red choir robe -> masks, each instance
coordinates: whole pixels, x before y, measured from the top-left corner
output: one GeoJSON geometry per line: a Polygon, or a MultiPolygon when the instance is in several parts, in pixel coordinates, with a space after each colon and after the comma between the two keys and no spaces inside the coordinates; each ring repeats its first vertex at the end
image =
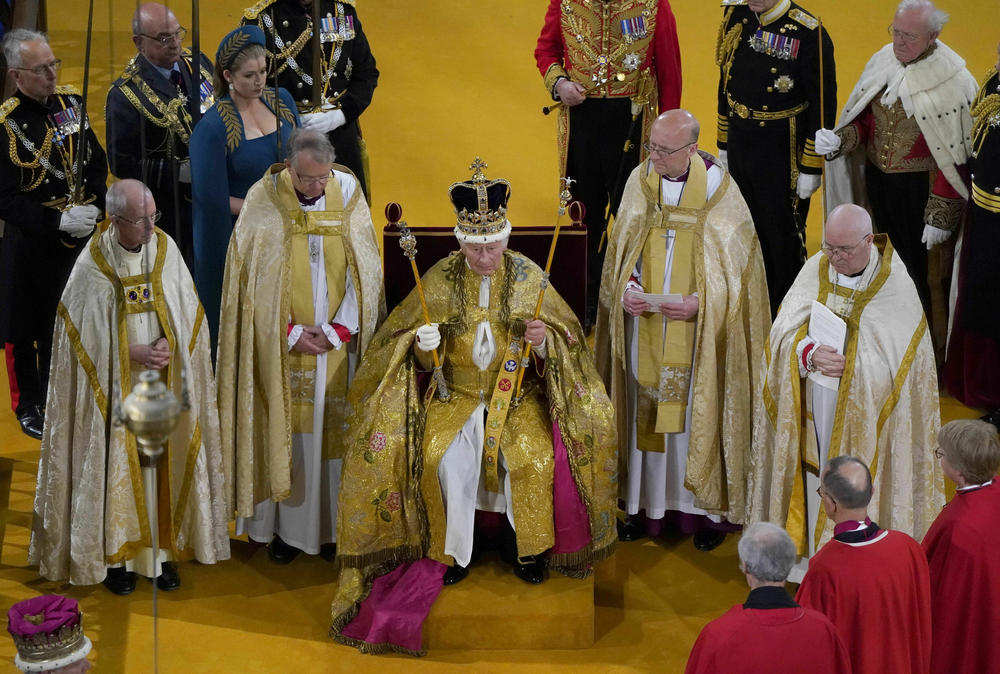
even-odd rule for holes
{"type": "Polygon", "coordinates": [[[1000,519],[1000,483],[995,479],[985,486],[955,493],[955,498],[942,509],[921,543],[929,563],[934,638],[931,660],[931,671],[954,674],[1000,672],[1000,519]]]}
{"type": "Polygon", "coordinates": [[[746,603],[732,607],[727,613],[706,625],[694,645],[685,670],[686,674],[757,674],[764,672],[771,674],[850,674],[852,670],[848,654],[833,624],[819,612],[797,605],[782,587],[766,586],[751,591],[746,603]]]}
{"type": "Polygon", "coordinates": [[[929,674],[932,639],[930,585],[927,562],[920,545],[904,532],[878,530],[877,525],[870,525],[875,528],[870,539],[865,540],[841,534],[822,547],[812,559],[796,597],[798,604],[822,612],[835,626],[849,653],[853,671],[889,674],[929,674]]]}

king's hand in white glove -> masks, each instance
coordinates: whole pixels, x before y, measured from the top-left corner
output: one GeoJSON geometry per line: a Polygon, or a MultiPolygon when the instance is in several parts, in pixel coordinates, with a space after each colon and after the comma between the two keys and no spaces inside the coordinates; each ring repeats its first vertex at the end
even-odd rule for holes
{"type": "Polygon", "coordinates": [[[100,215],[100,210],[95,206],[90,204],[74,206],[62,213],[58,229],[75,238],[82,238],[87,236],[93,231],[98,219],[100,215]]]}
{"type": "Polygon", "coordinates": [[[946,230],[933,226],[929,224],[925,224],[922,236],[921,241],[926,244],[927,249],[929,250],[947,240],[952,234],[951,230],[946,230]]]}
{"type": "Polygon", "coordinates": [[[833,131],[825,128],[821,128],[816,131],[814,143],[816,153],[821,156],[824,156],[837,151],[841,145],[841,138],[833,131]]]}
{"type": "Polygon", "coordinates": [[[797,179],[796,191],[799,198],[803,200],[809,199],[812,195],[820,186],[821,178],[820,174],[810,174],[800,173],[797,179]]]}
{"type": "Polygon", "coordinates": [[[346,123],[346,119],[342,110],[338,109],[322,112],[305,114],[301,116],[301,124],[303,128],[318,131],[323,133],[327,133],[338,128],[346,123]]]}
{"type": "Polygon", "coordinates": [[[728,154],[727,150],[723,149],[718,151],[718,158],[722,166],[728,171],[728,154]]]}
{"type": "Polygon", "coordinates": [[[437,349],[441,342],[441,337],[437,322],[432,324],[426,324],[419,327],[416,332],[417,348],[426,352],[437,349]]]}

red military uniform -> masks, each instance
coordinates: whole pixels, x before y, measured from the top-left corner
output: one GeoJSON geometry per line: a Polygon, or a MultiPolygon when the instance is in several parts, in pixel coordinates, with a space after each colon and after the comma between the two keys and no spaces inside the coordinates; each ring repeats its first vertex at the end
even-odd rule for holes
{"type": "Polygon", "coordinates": [[[657,113],[680,106],[681,70],[676,24],[668,0],[551,0],[534,54],[547,91],[556,99],[555,87],[560,78],[568,78],[586,88],[598,85],[582,104],[558,110],[558,140],[560,175],[574,177],[573,196],[586,206],[585,220],[589,234],[588,257],[588,314],[586,324],[594,321],[603,258],[597,252],[608,207],[616,213],[627,175],[646,155],[639,150],[657,113]]]}

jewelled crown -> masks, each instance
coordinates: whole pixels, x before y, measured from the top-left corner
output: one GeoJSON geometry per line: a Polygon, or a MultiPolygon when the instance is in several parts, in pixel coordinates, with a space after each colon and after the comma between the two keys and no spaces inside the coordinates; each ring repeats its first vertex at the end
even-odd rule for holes
{"type": "Polygon", "coordinates": [[[505,179],[489,180],[482,171],[489,166],[477,156],[469,169],[474,171],[471,180],[453,183],[449,189],[449,195],[456,213],[457,221],[455,235],[459,240],[468,243],[484,244],[499,241],[509,235],[511,226],[507,218],[507,206],[510,196],[510,183],[505,179]]]}
{"type": "Polygon", "coordinates": [[[35,671],[63,666],[84,658],[90,650],[91,644],[83,633],[82,615],[75,600],[57,595],[48,595],[16,603],[8,612],[8,629],[14,641],[17,652],[15,664],[24,671],[35,671]]]}

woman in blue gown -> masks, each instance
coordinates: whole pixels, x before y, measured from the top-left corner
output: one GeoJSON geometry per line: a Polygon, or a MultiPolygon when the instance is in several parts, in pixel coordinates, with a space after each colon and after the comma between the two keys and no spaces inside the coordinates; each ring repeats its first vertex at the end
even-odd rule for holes
{"type": "Polygon", "coordinates": [[[226,254],[232,230],[248,189],[260,179],[271,165],[284,160],[288,136],[300,121],[292,96],[285,90],[266,87],[267,69],[264,32],[255,26],[243,26],[229,33],[222,41],[216,54],[214,86],[216,103],[197,124],[191,138],[190,147],[193,209],[194,279],[210,327],[213,349],[217,340],[221,293],[226,254]]]}

